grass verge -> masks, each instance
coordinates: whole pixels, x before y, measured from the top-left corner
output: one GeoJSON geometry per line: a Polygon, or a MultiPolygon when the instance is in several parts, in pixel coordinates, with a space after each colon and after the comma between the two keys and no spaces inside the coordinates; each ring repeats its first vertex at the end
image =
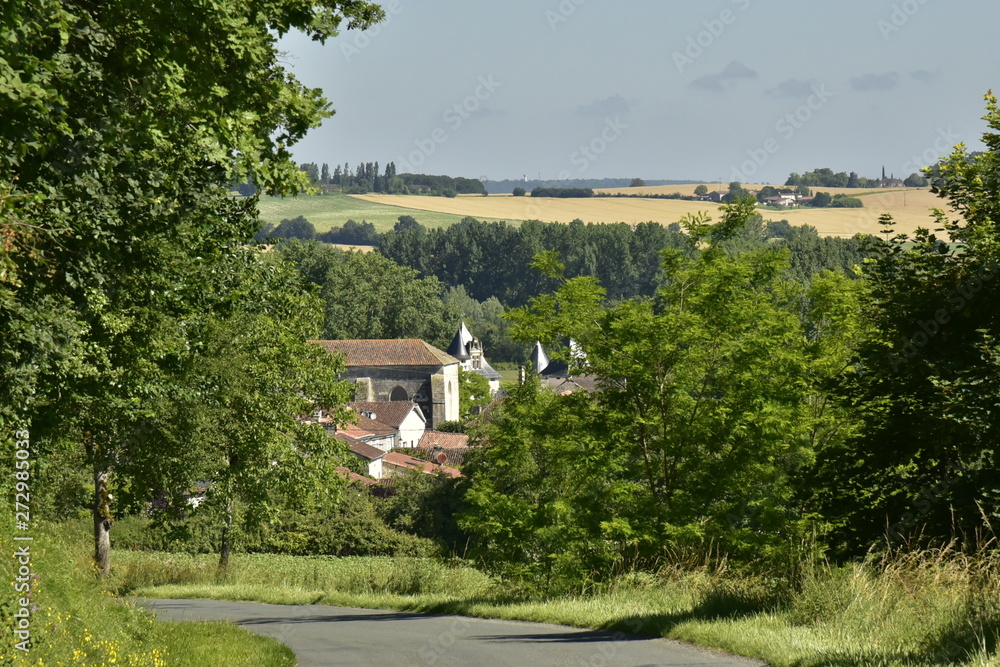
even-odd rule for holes
{"type": "Polygon", "coordinates": [[[667,637],[760,659],[779,667],[807,667],[861,665],[973,665],[985,667],[1000,665],[997,653],[1000,630],[1000,561],[994,554],[971,558],[944,550],[838,567],[824,566],[805,572],[793,588],[781,579],[735,573],[724,568],[666,569],[656,574],[626,575],[599,592],[547,599],[524,599],[468,566],[443,564],[419,559],[311,558],[252,555],[241,556],[225,582],[216,581],[213,558],[155,554],[129,554],[115,580],[121,591],[149,597],[193,597],[295,604],[308,603],[543,622],[667,637]]]}
{"type": "MultiPolygon", "coordinates": [[[[12,591],[0,601],[0,665],[122,665],[133,667],[191,667],[220,664],[251,667],[287,667],[295,664],[294,654],[284,645],[227,623],[158,623],[150,613],[109,594],[94,574],[90,561],[89,536],[73,524],[39,527],[32,532],[30,587],[28,591],[12,591]],[[30,600],[28,621],[29,651],[20,650],[15,646],[22,638],[14,635],[15,613],[20,613],[20,596],[30,600]]],[[[5,581],[15,582],[18,563],[11,555],[15,548],[7,537],[0,570],[5,581]]],[[[9,536],[14,533],[9,522],[4,533],[9,536]]]]}

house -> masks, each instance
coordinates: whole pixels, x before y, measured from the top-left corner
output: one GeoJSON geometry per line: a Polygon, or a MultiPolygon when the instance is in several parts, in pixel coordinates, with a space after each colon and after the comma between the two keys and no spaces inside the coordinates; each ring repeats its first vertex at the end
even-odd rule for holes
{"type": "Polygon", "coordinates": [[[429,454],[432,461],[452,466],[460,466],[469,448],[469,436],[462,433],[450,433],[427,430],[422,436],[417,446],[418,449],[429,454]]]}
{"type": "Polygon", "coordinates": [[[363,442],[342,434],[335,434],[335,438],[348,444],[349,450],[352,454],[365,462],[368,476],[374,479],[380,479],[384,476],[383,465],[383,460],[387,453],[375,447],[369,445],[363,442]]]}
{"type": "Polygon", "coordinates": [[[343,355],[347,369],[347,379],[355,385],[355,399],[363,402],[412,401],[418,405],[432,428],[445,421],[459,420],[458,360],[424,341],[415,339],[363,340],[308,341],[322,347],[331,353],[343,355]]]}
{"type": "Polygon", "coordinates": [[[501,375],[492,368],[484,356],[482,343],[472,335],[463,320],[446,353],[459,360],[461,369],[475,373],[485,378],[489,384],[491,395],[496,395],[499,390],[501,375]]]}
{"type": "MultiPolygon", "coordinates": [[[[597,378],[591,375],[572,374],[569,365],[562,361],[550,361],[540,342],[536,340],[536,345],[530,356],[529,361],[533,371],[541,377],[541,386],[563,395],[577,391],[586,391],[593,394],[597,387],[597,378]]],[[[585,362],[586,356],[575,342],[568,339],[565,344],[569,349],[570,356],[578,362],[585,362]]]]}
{"type": "Polygon", "coordinates": [[[358,413],[359,418],[366,418],[385,428],[392,429],[394,436],[392,448],[415,448],[425,432],[427,420],[419,406],[411,401],[396,401],[382,402],[356,401],[348,405],[358,413]]]}
{"type": "Polygon", "coordinates": [[[708,194],[706,198],[710,201],[717,203],[722,203],[726,201],[729,195],[729,191],[713,191],[708,194]]]}
{"type": "Polygon", "coordinates": [[[360,482],[364,487],[369,488],[376,486],[379,483],[374,479],[369,478],[354,472],[345,467],[341,466],[337,468],[338,474],[348,479],[349,482],[360,482]]]}
{"type": "Polygon", "coordinates": [[[795,206],[799,200],[798,195],[794,194],[789,194],[782,194],[772,197],[768,197],[764,199],[764,202],[769,205],[773,205],[791,207],[795,206]]]}
{"type": "Polygon", "coordinates": [[[357,419],[357,424],[350,424],[339,429],[337,433],[349,437],[386,452],[390,451],[395,446],[396,436],[396,429],[380,423],[367,416],[358,414],[357,419]]]}
{"type": "Polygon", "coordinates": [[[453,478],[462,477],[461,472],[454,468],[421,459],[397,452],[391,452],[385,456],[384,463],[386,476],[391,477],[403,474],[408,470],[414,470],[432,475],[443,474],[448,477],[453,478]]]}

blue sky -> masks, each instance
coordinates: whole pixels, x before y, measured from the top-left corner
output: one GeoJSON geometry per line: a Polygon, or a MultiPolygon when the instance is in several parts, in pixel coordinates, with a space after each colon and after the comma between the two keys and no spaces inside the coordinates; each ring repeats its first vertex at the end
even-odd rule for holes
{"type": "Polygon", "coordinates": [[[625,178],[783,182],[789,173],[824,167],[876,177],[882,168],[902,177],[946,153],[960,140],[975,149],[985,128],[983,94],[998,81],[1000,6],[995,0],[846,0],[820,3],[785,0],[717,0],[693,2],[643,0],[391,0],[382,3],[389,20],[367,33],[347,31],[322,46],[296,34],[281,40],[287,66],[307,85],[322,88],[338,112],[294,148],[299,162],[397,162],[397,170],[501,179],[508,178],[625,178]]]}

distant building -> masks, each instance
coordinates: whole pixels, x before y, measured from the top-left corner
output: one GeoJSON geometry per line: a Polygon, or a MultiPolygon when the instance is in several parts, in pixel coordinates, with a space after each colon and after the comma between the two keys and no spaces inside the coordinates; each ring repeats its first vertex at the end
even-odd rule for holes
{"type": "MultiPolygon", "coordinates": [[[[541,377],[542,386],[560,394],[566,394],[578,391],[595,392],[597,384],[596,377],[591,375],[571,374],[571,370],[568,364],[562,361],[550,361],[540,342],[536,341],[536,345],[531,354],[529,360],[532,371],[541,377]]],[[[565,344],[569,349],[570,356],[578,362],[585,362],[586,356],[573,340],[566,340],[565,344]]]]}
{"type": "Polygon", "coordinates": [[[418,405],[411,401],[393,401],[391,402],[353,402],[348,405],[356,411],[361,418],[367,418],[394,431],[394,439],[393,448],[415,448],[418,444],[426,429],[426,418],[418,405]]]}
{"type": "Polygon", "coordinates": [[[495,395],[499,390],[501,375],[492,368],[484,356],[482,343],[473,336],[463,321],[455,335],[446,353],[459,360],[461,369],[479,374],[489,382],[491,394],[495,395]]]}
{"type": "Polygon", "coordinates": [[[411,401],[418,405],[431,428],[445,421],[459,420],[458,369],[460,364],[459,360],[421,340],[412,339],[394,340],[356,340],[310,341],[332,353],[343,354],[347,368],[347,379],[355,384],[355,400],[363,402],[388,402],[411,401]]]}
{"type": "Polygon", "coordinates": [[[403,474],[408,470],[414,470],[433,475],[442,474],[451,478],[462,477],[461,472],[454,468],[403,454],[399,452],[391,452],[384,457],[385,476],[391,477],[403,474]]]}

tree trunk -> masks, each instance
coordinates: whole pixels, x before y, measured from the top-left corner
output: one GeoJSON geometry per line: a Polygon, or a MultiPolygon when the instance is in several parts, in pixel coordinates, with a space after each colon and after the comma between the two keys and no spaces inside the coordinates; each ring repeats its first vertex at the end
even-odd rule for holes
{"type": "Polygon", "coordinates": [[[113,522],[110,511],[110,495],[108,491],[108,469],[100,464],[95,456],[93,466],[94,494],[93,510],[94,532],[94,543],[95,547],[94,558],[95,565],[100,577],[105,578],[110,574],[110,529],[113,522]]]}
{"type": "Polygon", "coordinates": [[[233,505],[232,500],[228,500],[226,505],[224,525],[222,529],[220,545],[220,558],[218,568],[218,574],[224,576],[227,574],[229,565],[231,550],[233,518],[233,505]]]}

